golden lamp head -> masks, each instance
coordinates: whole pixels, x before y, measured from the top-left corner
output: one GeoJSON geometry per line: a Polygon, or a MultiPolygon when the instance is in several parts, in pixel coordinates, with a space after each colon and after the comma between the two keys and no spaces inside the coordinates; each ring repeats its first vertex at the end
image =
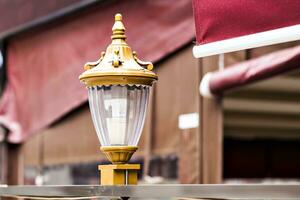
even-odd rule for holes
{"type": "Polygon", "coordinates": [[[112,28],[111,44],[107,47],[106,51],[101,53],[99,60],[95,62],[90,62],[86,63],[84,67],[85,71],[79,77],[80,81],[84,83],[88,87],[100,85],[143,85],[152,86],[153,82],[157,80],[157,76],[153,71],[152,73],[153,66],[151,62],[146,62],[142,61],[137,58],[137,53],[131,50],[131,49],[126,42],[125,29],[124,25],[122,21],[122,14],[116,14],[114,24],[112,28]]]}

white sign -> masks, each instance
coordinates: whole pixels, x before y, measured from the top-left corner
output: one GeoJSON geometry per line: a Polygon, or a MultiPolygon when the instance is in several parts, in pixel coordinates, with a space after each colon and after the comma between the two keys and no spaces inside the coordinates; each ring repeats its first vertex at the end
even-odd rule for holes
{"type": "Polygon", "coordinates": [[[179,115],[178,120],[178,125],[179,129],[186,129],[197,128],[199,125],[199,114],[197,113],[189,113],[187,114],[183,114],[179,115]]]}

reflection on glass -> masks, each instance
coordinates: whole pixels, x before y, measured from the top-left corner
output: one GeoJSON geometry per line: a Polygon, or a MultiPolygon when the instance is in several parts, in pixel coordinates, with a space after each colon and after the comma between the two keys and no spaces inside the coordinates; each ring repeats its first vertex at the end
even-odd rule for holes
{"type": "Polygon", "coordinates": [[[89,87],[88,90],[90,108],[96,131],[99,139],[102,146],[137,146],[142,130],[144,122],[149,92],[149,86],[132,85],[132,86],[127,85],[123,86],[119,85],[115,85],[111,86],[99,86],[89,87]]]}

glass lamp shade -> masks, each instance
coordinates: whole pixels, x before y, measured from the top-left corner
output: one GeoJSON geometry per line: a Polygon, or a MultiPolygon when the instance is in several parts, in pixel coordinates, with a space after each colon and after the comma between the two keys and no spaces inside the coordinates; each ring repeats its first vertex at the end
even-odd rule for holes
{"type": "Polygon", "coordinates": [[[94,86],[88,88],[88,95],[90,108],[93,121],[99,140],[102,146],[137,146],[138,142],[140,138],[145,118],[149,93],[149,86],[139,85],[112,85],[110,86],[94,86]]]}

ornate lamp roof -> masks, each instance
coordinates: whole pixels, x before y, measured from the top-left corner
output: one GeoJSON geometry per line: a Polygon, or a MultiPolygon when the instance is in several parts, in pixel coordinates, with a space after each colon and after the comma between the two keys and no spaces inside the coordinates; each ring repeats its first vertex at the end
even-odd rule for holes
{"type": "Polygon", "coordinates": [[[147,85],[151,86],[158,78],[156,74],[152,72],[153,66],[151,62],[145,62],[138,59],[136,52],[132,51],[126,42],[125,29],[124,25],[122,21],[122,14],[115,14],[115,22],[112,28],[111,44],[107,47],[106,51],[101,53],[101,56],[98,61],[94,62],[90,62],[86,63],[84,67],[85,71],[78,77],[86,86],[107,85],[123,85],[127,84],[129,85],[134,84],[143,85],[147,85]]]}

